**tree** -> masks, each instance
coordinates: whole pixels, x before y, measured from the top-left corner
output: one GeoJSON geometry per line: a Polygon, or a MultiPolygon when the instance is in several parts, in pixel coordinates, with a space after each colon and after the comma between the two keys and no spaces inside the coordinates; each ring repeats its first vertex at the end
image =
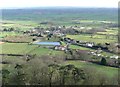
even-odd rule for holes
{"type": "Polygon", "coordinates": [[[78,81],[79,83],[81,79],[85,79],[85,76],[83,70],[82,70],[78,68],[73,65],[69,64],[70,65],[62,66],[59,68],[60,78],[60,84],[63,85],[67,85],[65,84],[70,85],[75,84],[76,85],[78,81]]]}
{"type": "Polygon", "coordinates": [[[60,85],[65,85],[68,81],[69,80],[66,80],[68,77],[70,82],[70,77],[69,79],[70,74],[71,70],[76,66],[72,65],[65,65],[67,66],[62,66],[59,68],[60,78],[60,85]]]}
{"type": "Polygon", "coordinates": [[[49,83],[48,71],[48,67],[46,63],[45,64],[43,60],[38,58],[39,57],[36,57],[27,62],[26,67],[24,67],[24,68],[26,75],[26,82],[27,80],[26,84],[31,85],[48,85],[49,83]]]}
{"type": "Polygon", "coordinates": [[[60,65],[55,64],[52,64],[48,65],[49,70],[48,74],[49,72],[48,76],[49,74],[49,86],[51,87],[52,83],[52,79],[54,74],[55,74],[56,70],[58,70],[59,66],[60,65]]]}
{"type": "Polygon", "coordinates": [[[14,31],[14,28],[10,27],[12,28],[9,28],[9,31],[14,31]]]}
{"type": "Polygon", "coordinates": [[[36,39],[34,37],[32,41],[36,41],[36,39]]]}
{"type": "Polygon", "coordinates": [[[4,28],[3,31],[8,31],[8,29],[6,28],[4,28]]]}
{"type": "Polygon", "coordinates": [[[4,69],[2,71],[2,83],[3,85],[7,85],[8,84],[9,76],[10,72],[8,70],[4,69]]]}
{"type": "Polygon", "coordinates": [[[24,73],[22,65],[16,64],[17,65],[13,68],[15,68],[13,73],[11,73],[9,80],[9,85],[25,85],[26,81],[25,83],[25,73],[24,73]]]}
{"type": "Polygon", "coordinates": [[[65,66],[61,66],[59,69],[60,79],[60,85],[64,85],[65,83],[65,76],[67,73],[65,69],[65,66]]]}
{"type": "Polygon", "coordinates": [[[72,73],[74,81],[75,86],[77,83],[78,82],[82,79],[85,79],[85,74],[83,70],[75,67],[72,71],[72,73]]]}
{"type": "Polygon", "coordinates": [[[101,65],[106,65],[107,63],[105,58],[103,56],[101,60],[101,65]]]}

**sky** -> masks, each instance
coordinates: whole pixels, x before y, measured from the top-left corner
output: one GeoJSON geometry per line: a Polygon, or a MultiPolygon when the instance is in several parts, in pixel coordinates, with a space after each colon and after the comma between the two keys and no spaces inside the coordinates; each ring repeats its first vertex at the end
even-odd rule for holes
{"type": "Polygon", "coordinates": [[[119,0],[0,0],[0,7],[1,9],[6,8],[18,8],[33,7],[46,7],[53,6],[51,7],[58,6],[64,6],[79,7],[98,7],[113,8],[117,8],[118,6],[118,4],[119,0]]]}

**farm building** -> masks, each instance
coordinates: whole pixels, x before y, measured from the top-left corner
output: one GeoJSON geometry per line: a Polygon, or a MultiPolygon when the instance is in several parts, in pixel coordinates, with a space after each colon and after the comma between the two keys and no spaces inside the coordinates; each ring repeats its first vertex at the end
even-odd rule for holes
{"type": "Polygon", "coordinates": [[[56,50],[60,50],[64,51],[68,49],[67,48],[66,46],[55,46],[54,50],[55,49],[56,50]]]}

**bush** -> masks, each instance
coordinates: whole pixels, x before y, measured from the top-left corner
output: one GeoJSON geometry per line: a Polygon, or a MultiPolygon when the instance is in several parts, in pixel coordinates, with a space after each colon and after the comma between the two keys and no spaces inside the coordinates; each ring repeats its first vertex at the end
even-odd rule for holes
{"type": "Polygon", "coordinates": [[[107,63],[106,59],[104,58],[102,58],[101,61],[101,65],[106,65],[107,63]]]}

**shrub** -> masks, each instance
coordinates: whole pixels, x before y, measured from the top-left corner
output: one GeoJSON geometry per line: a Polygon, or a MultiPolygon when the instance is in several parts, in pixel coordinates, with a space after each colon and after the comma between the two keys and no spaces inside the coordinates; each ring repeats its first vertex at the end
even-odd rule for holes
{"type": "Polygon", "coordinates": [[[101,61],[101,65],[106,65],[107,63],[106,59],[104,58],[102,58],[101,61]]]}

